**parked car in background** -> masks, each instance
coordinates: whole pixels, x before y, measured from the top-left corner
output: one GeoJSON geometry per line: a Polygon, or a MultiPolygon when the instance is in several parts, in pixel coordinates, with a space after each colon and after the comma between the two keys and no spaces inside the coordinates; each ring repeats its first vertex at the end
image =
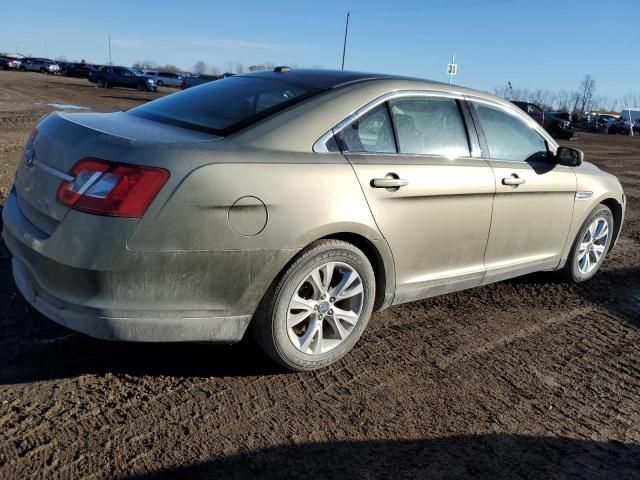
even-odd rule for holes
{"type": "Polygon", "coordinates": [[[66,76],[80,78],[89,78],[90,73],[94,68],[92,65],[84,63],[68,63],[65,68],[64,73],[66,76]]]}
{"type": "Polygon", "coordinates": [[[608,134],[618,134],[629,135],[631,128],[631,123],[627,120],[622,117],[620,117],[610,123],[607,130],[608,134]]]}
{"type": "Polygon", "coordinates": [[[60,73],[60,68],[58,64],[52,60],[44,58],[24,58],[21,62],[19,69],[21,71],[30,71],[51,74],[56,74],[60,73]]]}
{"type": "Polygon", "coordinates": [[[214,75],[194,75],[192,76],[187,76],[183,77],[181,83],[180,88],[184,90],[188,88],[206,83],[219,79],[219,77],[214,75]]]}
{"type": "Polygon", "coordinates": [[[572,128],[571,123],[571,114],[567,112],[559,112],[551,111],[549,112],[544,112],[544,129],[548,132],[555,138],[562,139],[572,139],[575,133],[572,128]]]}
{"type": "Polygon", "coordinates": [[[145,75],[140,71],[134,68],[118,66],[104,66],[99,69],[90,71],[88,79],[92,82],[97,84],[98,88],[109,88],[116,87],[135,88],[140,91],[157,91],[157,86],[153,79],[145,75]]]}
{"type": "Polygon", "coordinates": [[[634,133],[640,134],[640,118],[636,120],[633,126],[633,129],[634,133]]]}
{"type": "Polygon", "coordinates": [[[7,70],[19,70],[21,63],[22,59],[6,55],[2,55],[4,56],[0,56],[0,69],[7,70]]]}
{"type": "Polygon", "coordinates": [[[584,161],[582,151],[558,145],[549,133],[513,104],[482,92],[431,81],[345,71],[277,69],[233,76],[115,113],[52,113],[39,122],[27,142],[14,185],[2,208],[3,238],[12,256],[13,277],[25,300],[46,316],[68,327],[99,338],[127,341],[238,342],[249,331],[268,355],[288,369],[309,370],[331,364],[351,350],[364,331],[373,310],[544,270],[560,270],[568,281],[585,282],[594,276],[618,238],[627,202],[617,178],[584,161]]]}
{"type": "Polygon", "coordinates": [[[607,133],[609,127],[618,117],[613,115],[603,114],[590,115],[588,124],[587,131],[594,133],[607,133]]]}
{"type": "Polygon", "coordinates": [[[534,104],[528,102],[518,101],[513,101],[512,103],[517,106],[531,116],[536,122],[542,126],[544,126],[544,111],[538,106],[534,104]]]}
{"type": "Polygon", "coordinates": [[[149,71],[142,72],[154,80],[157,86],[161,87],[165,86],[178,88],[181,87],[183,79],[181,75],[167,72],[149,71]]]}

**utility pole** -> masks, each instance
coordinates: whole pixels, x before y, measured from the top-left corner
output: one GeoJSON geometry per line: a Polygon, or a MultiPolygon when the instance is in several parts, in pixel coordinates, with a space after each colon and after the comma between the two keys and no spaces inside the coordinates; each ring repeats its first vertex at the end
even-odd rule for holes
{"type": "Polygon", "coordinates": [[[350,11],[348,11],[346,18],[346,22],[344,40],[342,58],[342,64],[341,69],[344,70],[345,58],[347,42],[348,32],[349,23],[350,11]]]}
{"type": "Polygon", "coordinates": [[[108,45],[109,61],[109,65],[113,65],[112,60],[111,50],[110,33],[108,36],[108,45]]]}

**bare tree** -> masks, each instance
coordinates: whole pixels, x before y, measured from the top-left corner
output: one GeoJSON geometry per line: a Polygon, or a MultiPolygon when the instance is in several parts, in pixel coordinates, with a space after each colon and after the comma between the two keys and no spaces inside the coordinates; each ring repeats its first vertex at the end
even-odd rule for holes
{"type": "Polygon", "coordinates": [[[556,91],[554,103],[555,107],[558,111],[565,111],[567,112],[571,110],[572,94],[565,90],[561,90],[557,92],[556,91]]]}
{"type": "Polygon", "coordinates": [[[198,75],[200,75],[205,74],[207,70],[207,66],[205,62],[201,60],[199,60],[194,64],[193,69],[194,73],[198,75]]]}
{"type": "Polygon", "coordinates": [[[154,70],[158,68],[158,64],[156,62],[149,60],[138,60],[131,66],[134,68],[141,70],[154,70]]]}
{"type": "Polygon", "coordinates": [[[166,65],[159,67],[159,70],[163,72],[179,74],[181,70],[178,66],[171,64],[166,64],[166,65]]]}
{"type": "Polygon", "coordinates": [[[210,73],[213,75],[217,76],[221,75],[222,72],[219,66],[215,65],[214,65],[210,67],[210,73]]]}
{"type": "Polygon", "coordinates": [[[59,56],[54,59],[58,62],[67,62],[67,57],[63,56],[59,56]]]}
{"type": "Polygon", "coordinates": [[[587,108],[591,105],[592,101],[595,91],[595,81],[590,75],[586,75],[580,85],[581,96],[580,105],[580,112],[584,113],[587,108]]]}
{"type": "Polygon", "coordinates": [[[242,63],[238,62],[236,65],[236,70],[235,70],[237,74],[239,74],[244,73],[245,69],[244,65],[242,63]]]}
{"type": "Polygon", "coordinates": [[[581,97],[580,92],[576,91],[572,93],[572,98],[571,103],[572,101],[573,106],[571,110],[572,113],[577,113],[578,111],[578,107],[580,100],[581,97]]]}
{"type": "Polygon", "coordinates": [[[494,95],[500,97],[507,99],[511,99],[509,87],[506,85],[503,86],[494,88],[494,95]]]}
{"type": "Polygon", "coordinates": [[[232,73],[233,69],[233,62],[229,60],[227,61],[226,61],[224,65],[225,73],[232,73]]]}
{"type": "Polygon", "coordinates": [[[640,95],[629,92],[621,96],[619,101],[621,108],[640,107],[640,95]]]}

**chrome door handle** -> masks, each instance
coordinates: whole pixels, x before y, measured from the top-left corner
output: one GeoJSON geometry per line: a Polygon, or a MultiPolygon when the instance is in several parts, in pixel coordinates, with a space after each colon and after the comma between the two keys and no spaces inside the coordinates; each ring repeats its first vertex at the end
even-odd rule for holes
{"type": "Polygon", "coordinates": [[[376,178],[371,180],[371,186],[375,188],[399,188],[408,185],[409,181],[405,179],[393,178],[376,178]]]}
{"type": "Polygon", "coordinates": [[[509,177],[507,177],[502,179],[502,183],[503,185],[516,186],[526,183],[526,180],[523,178],[519,178],[517,174],[513,174],[509,177]]]}

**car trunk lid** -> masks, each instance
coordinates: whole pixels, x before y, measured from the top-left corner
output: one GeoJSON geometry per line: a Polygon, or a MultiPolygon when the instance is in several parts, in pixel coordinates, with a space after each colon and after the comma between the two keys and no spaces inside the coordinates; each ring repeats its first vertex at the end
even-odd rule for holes
{"type": "Polygon", "coordinates": [[[53,113],[41,120],[28,141],[16,175],[15,187],[20,208],[29,221],[50,236],[70,209],[57,200],[58,189],[62,183],[73,179],[69,172],[81,159],[94,157],[116,162],[129,150],[142,144],[188,143],[215,139],[219,137],[160,124],[121,112],[106,114],[84,113],[77,114],[53,113]]]}

